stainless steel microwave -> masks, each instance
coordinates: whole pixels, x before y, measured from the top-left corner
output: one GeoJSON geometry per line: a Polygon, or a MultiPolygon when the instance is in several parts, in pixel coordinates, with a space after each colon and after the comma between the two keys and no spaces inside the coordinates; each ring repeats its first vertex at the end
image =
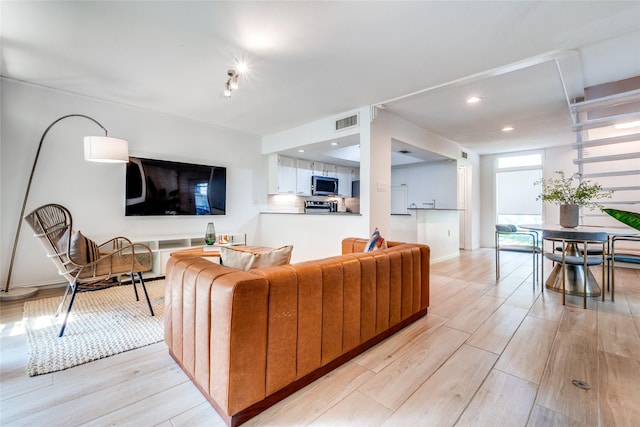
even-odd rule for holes
{"type": "Polygon", "coordinates": [[[311,191],[312,195],[323,196],[333,196],[338,195],[338,180],[337,178],[318,176],[312,176],[311,191]]]}

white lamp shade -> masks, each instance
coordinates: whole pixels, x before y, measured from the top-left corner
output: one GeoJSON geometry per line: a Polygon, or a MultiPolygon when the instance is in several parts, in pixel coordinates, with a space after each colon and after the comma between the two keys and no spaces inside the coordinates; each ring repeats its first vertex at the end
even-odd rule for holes
{"type": "Polygon", "coordinates": [[[84,146],[85,160],[97,162],[125,163],[129,161],[128,144],[127,140],[103,136],[88,136],[84,138],[84,146]]]}

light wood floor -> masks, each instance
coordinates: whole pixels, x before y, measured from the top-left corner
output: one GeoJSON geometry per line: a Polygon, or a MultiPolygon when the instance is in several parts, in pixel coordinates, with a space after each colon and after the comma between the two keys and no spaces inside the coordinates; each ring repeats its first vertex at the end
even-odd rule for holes
{"type": "MultiPolygon", "coordinates": [[[[572,296],[563,308],[560,294],[532,287],[530,260],[526,254],[502,253],[502,279],[496,284],[492,249],[481,249],[432,266],[431,303],[428,316],[249,421],[247,426],[349,426],[640,426],[640,270],[619,270],[615,302],[589,298],[587,311],[581,308],[581,299],[572,296]],[[591,390],[583,390],[571,384],[573,379],[587,383],[591,390]]],[[[3,303],[1,307],[0,358],[0,425],[9,426],[133,425],[138,426],[220,426],[224,423],[169,356],[164,342],[56,373],[30,378],[24,374],[28,349],[21,327],[22,303],[3,303]]],[[[42,298],[57,291],[40,292],[42,298]]]]}

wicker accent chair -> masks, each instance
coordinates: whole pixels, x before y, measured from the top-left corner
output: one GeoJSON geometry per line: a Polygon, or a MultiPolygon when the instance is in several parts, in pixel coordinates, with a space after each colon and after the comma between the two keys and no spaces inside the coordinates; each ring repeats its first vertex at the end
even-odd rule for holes
{"type": "Polygon", "coordinates": [[[82,292],[103,289],[120,283],[121,276],[130,276],[136,298],[139,302],[135,276],[137,275],[145,295],[151,316],[155,315],[141,273],[151,270],[153,257],[150,248],[142,244],[134,244],[127,238],[117,237],[98,245],[72,229],[72,217],[67,208],[57,204],[48,204],[39,207],[25,217],[26,222],[30,225],[46,252],[57,268],[60,275],[64,276],[68,283],[67,288],[55,316],[60,314],[66,300],[70,296],[62,326],[59,333],[59,337],[63,336],[69,314],[72,308],[76,294],[82,292]]]}

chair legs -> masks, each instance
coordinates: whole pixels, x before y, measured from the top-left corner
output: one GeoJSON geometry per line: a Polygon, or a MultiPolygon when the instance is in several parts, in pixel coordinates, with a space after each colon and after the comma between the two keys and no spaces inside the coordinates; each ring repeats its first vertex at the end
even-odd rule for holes
{"type": "MultiPolygon", "coordinates": [[[[69,315],[71,311],[77,293],[78,285],[73,286],[69,285],[66,290],[56,314],[56,318],[60,313],[69,293],[70,288],[72,288],[71,296],[67,308],[61,328],[58,337],[62,337],[64,333],[69,315]]],[[[141,285],[144,293],[149,310],[151,316],[155,316],[143,278],[142,273],[137,273],[141,285]]],[[[136,301],[139,301],[138,292],[136,286],[136,273],[131,273],[132,285],[135,293],[136,301]]]]}
{"type": "MultiPolygon", "coordinates": [[[[76,284],[73,288],[72,292],[67,309],[66,314],[65,312],[63,323],[62,325],[58,336],[59,338],[63,336],[66,326],[69,314],[72,308],[77,292],[77,286],[76,284]]],[[[64,302],[68,293],[68,287],[67,290],[63,299],[61,303],[61,307],[64,302]]]]}
{"type": "Polygon", "coordinates": [[[61,301],[56,312],[55,317],[58,317],[62,311],[62,310],[64,303],[66,300],[70,290],[71,286],[72,285],[68,284],[65,290],[65,292],[61,301]]]}
{"type": "MultiPolygon", "coordinates": [[[[615,267],[615,257],[612,257],[610,266],[608,269],[608,279],[611,295],[611,302],[615,302],[615,267]]],[[[604,291],[603,293],[603,302],[604,300],[604,291]]]]}
{"type": "MultiPolygon", "coordinates": [[[[139,280],[143,290],[149,309],[151,317],[152,316],[154,316],[153,308],[152,307],[145,284],[144,283],[143,277],[141,272],[138,273],[139,280]]],[[[136,287],[135,282],[134,275],[132,275],[132,283],[135,290],[136,287]]],[[[137,290],[136,292],[136,300],[138,300],[137,290]]]]}

